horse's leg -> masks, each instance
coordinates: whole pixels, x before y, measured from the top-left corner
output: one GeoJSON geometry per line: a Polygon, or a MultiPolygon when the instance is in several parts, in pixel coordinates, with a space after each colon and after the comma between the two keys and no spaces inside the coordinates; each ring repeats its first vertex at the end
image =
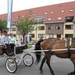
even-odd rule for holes
{"type": "Polygon", "coordinates": [[[75,75],[75,64],[74,66],[74,71],[68,74],[69,75],[75,75]]]}
{"type": "Polygon", "coordinates": [[[47,61],[46,62],[49,68],[52,75],[55,75],[53,70],[52,69],[50,64],[50,60],[51,56],[47,56],[47,61]]]}
{"type": "Polygon", "coordinates": [[[73,61],[74,67],[74,71],[68,74],[69,75],[75,75],[75,59],[71,59],[72,63],[73,61]]]}
{"type": "Polygon", "coordinates": [[[75,64],[74,67],[74,71],[73,75],[75,75],[75,64]]]}
{"type": "Polygon", "coordinates": [[[42,60],[40,67],[40,73],[44,74],[43,73],[43,72],[42,68],[44,63],[46,59],[46,56],[44,56],[44,58],[42,60]]]}

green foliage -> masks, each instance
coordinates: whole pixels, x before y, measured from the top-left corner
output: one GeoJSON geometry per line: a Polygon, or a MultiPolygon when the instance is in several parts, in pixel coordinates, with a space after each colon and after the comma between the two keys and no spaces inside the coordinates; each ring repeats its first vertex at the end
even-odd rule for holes
{"type": "Polygon", "coordinates": [[[31,21],[33,20],[27,20],[21,19],[18,23],[17,21],[17,25],[15,26],[17,26],[19,31],[24,35],[25,35],[34,30],[35,26],[36,25],[32,25],[35,24],[31,21]]]}
{"type": "Polygon", "coordinates": [[[24,35],[28,34],[28,33],[33,31],[35,27],[34,23],[35,24],[31,19],[30,21],[29,16],[26,15],[24,18],[20,18],[20,15],[19,18],[18,16],[19,20],[16,25],[17,26],[19,31],[20,31],[22,35],[24,35]]]}
{"type": "Polygon", "coordinates": [[[0,19],[0,30],[6,29],[6,25],[8,23],[4,20],[0,19]]]}
{"type": "Polygon", "coordinates": [[[32,20],[31,18],[30,20],[30,14],[31,16],[32,12],[31,10],[28,16],[27,14],[23,17],[18,16],[18,22],[17,20],[16,25],[18,29],[18,31],[20,31],[23,36],[23,42],[24,40],[24,36],[28,34],[30,32],[34,31],[35,27],[36,22],[35,24],[32,20]]]}
{"type": "Polygon", "coordinates": [[[32,45],[28,45],[28,49],[33,47],[32,46],[32,45]]]}

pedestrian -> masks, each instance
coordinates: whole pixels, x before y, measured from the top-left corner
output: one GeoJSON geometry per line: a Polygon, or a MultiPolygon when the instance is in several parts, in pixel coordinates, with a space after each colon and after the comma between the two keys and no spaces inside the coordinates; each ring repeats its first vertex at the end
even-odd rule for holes
{"type": "Polygon", "coordinates": [[[10,41],[10,43],[15,44],[16,43],[15,36],[14,38],[13,33],[10,33],[9,37],[10,41]]]}
{"type": "Polygon", "coordinates": [[[43,36],[40,36],[40,39],[38,40],[43,41],[43,36]]]}
{"type": "Polygon", "coordinates": [[[22,45],[23,42],[23,39],[21,37],[20,41],[22,45]]]}

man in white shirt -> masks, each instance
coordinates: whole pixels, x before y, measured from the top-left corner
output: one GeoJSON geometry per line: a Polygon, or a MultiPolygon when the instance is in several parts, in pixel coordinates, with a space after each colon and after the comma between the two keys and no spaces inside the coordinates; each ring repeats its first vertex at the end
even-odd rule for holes
{"type": "Polygon", "coordinates": [[[2,45],[6,45],[1,41],[1,37],[0,39],[0,46],[2,45]]]}
{"type": "Polygon", "coordinates": [[[10,40],[7,35],[7,31],[5,30],[4,29],[3,34],[1,38],[2,43],[6,45],[7,49],[6,47],[6,53],[9,55],[13,55],[13,51],[10,47],[10,40]]]}

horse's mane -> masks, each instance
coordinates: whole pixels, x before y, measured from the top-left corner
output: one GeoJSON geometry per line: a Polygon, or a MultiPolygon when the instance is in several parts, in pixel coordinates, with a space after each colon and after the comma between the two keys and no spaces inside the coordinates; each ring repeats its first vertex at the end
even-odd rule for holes
{"type": "MultiPolygon", "coordinates": [[[[35,45],[35,49],[33,50],[41,50],[40,43],[45,40],[42,39],[38,41],[37,41],[35,45]]],[[[39,51],[40,52],[35,52],[36,54],[37,59],[37,63],[39,63],[41,56],[41,52],[39,51]]]]}
{"type": "Polygon", "coordinates": [[[35,49],[33,50],[41,50],[40,43],[45,40],[42,39],[38,41],[37,41],[35,45],[35,49]]]}

